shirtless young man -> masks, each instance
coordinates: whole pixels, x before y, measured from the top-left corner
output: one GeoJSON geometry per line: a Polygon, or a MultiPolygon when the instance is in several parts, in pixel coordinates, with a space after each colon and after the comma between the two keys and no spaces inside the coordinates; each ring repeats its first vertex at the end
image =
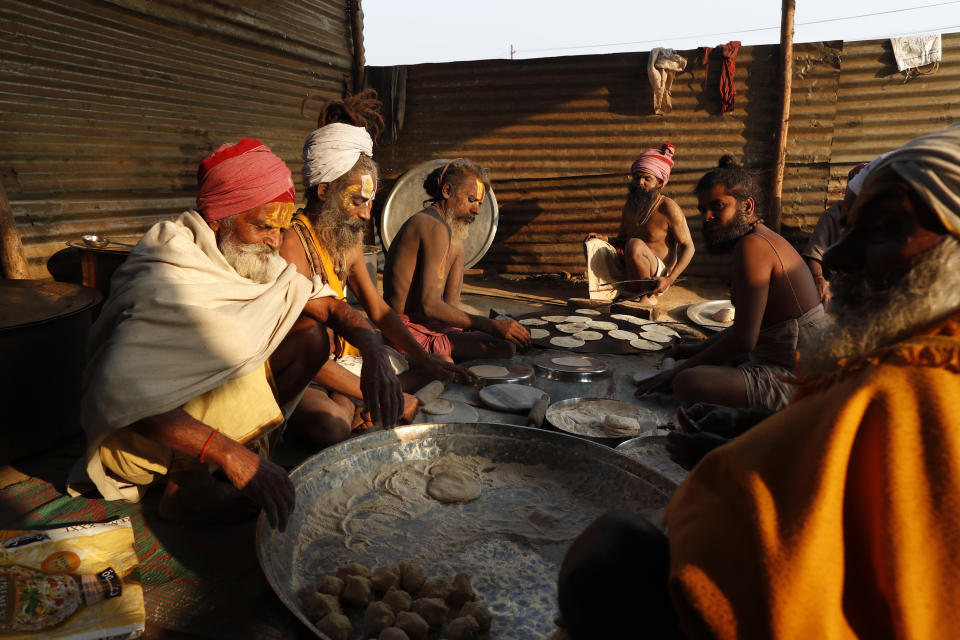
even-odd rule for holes
{"type": "Polygon", "coordinates": [[[751,175],[725,156],[720,167],[708,172],[697,185],[698,206],[703,220],[703,232],[710,252],[732,252],[732,297],[736,310],[736,318],[732,327],[701,343],[676,347],[666,354],[681,361],[675,368],[638,383],[638,396],[671,383],[675,394],[684,401],[777,410],[785,406],[795,388],[783,378],[795,374],[796,351],[804,352],[828,322],[812,277],[801,257],[788,241],[765,226],[756,209],[757,187],[751,175]],[[748,355],[749,362],[736,368],[729,366],[733,359],[748,355]]]}
{"type": "Polygon", "coordinates": [[[609,283],[625,280],[656,280],[657,286],[640,300],[646,304],[656,304],[656,296],[666,291],[687,267],[693,257],[695,249],[683,212],[673,200],[660,194],[668,182],[673,164],[674,146],[667,141],[660,149],[649,149],[636,159],[631,168],[631,180],[628,197],[622,209],[620,229],[617,237],[612,239],[600,233],[590,232],[584,239],[591,299],[614,299],[624,291],[649,291],[651,287],[634,282],[610,286],[609,283]]]}
{"type": "Polygon", "coordinates": [[[489,185],[481,168],[471,161],[462,158],[453,160],[431,172],[424,181],[424,188],[429,197],[426,207],[405,222],[390,246],[386,259],[383,284],[385,298],[423,348],[448,360],[458,361],[482,358],[511,358],[517,348],[529,345],[530,333],[524,326],[510,319],[492,319],[467,313],[458,308],[465,265],[464,241],[470,224],[475,220],[489,185]]]}
{"type": "MultiPolygon", "coordinates": [[[[467,383],[476,379],[471,372],[425,352],[407,330],[399,317],[385,302],[366,268],[362,244],[364,228],[369,220],[378,180],[378,168],[372,157],[373,141],[366,127],[378,128],[380,104],[370,91],[351,96],[342,101],[328,101],[323,105],[317,128],[306,139],[303,150],[303,182],[307,203],[293,218],[292,226],[284,232],[279,255],[297,267],[299,272],[309,278],[316,275],[332,287],[340,299],[344,299],[344,285],[349,285],[369,318],[390,342],[401,346],[417,369],[411,371],[407,362],[399,353],[392,352],[392,361],[405,389],[414,391],[432,379],[456,377],[467,383]]],[[[354,401],[362,399],[359,375],[363,365],[357,348],[334,335],[335,357],[318,370],[291,420],[291,424],[302,429],[314,443],[323,446],[338,442],[350,436],[355,414],[354,401]]],[[[404,393],[404,417],[409,419],[416,410],[416,397],[404,393]]]]}

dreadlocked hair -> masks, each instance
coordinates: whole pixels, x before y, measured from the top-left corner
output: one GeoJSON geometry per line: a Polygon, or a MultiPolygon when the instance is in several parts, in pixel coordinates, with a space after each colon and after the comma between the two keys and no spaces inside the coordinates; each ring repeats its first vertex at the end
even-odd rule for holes
{"type": "Polygon", "coordinates": [[[429,197],[426,202],[435,203],[444,200],[443,189],[444,184],[450,184],[452,188],[458,187],[465,178],[474,177],[480,180],[486,190],[490,190],[490,184],[486,170],[467,158],[457,158],[437,167],[427,175],[423,183],[423,187],[429,197]]]}
{"type": "MultiPolygon", "coordinates": [[[[381,112],[382,102],[378,99],[376,89],[369,88],[358,93],[349,95],[341,100],[325,100],[321,107],[317,123],[317,129],[332,123],[341,123],[366,128],[375,142],[378,139],[385,125],[381,112]]],[[[308,100],[323,98],[318,93],[304,98],[301,103],[300,113],[304,118],[304,108],[308,100]]]]}
{"type": "Polygon", "coordinates": [[[726,154],[719,159],[718,166],[705,174],[698,182],[695,188],[694,193],[720,185],[725,188],[726,193],[736,198],[739,202],[743,202],[750,198],[754,200],[755,211],[758,218],[762,217],[759,211],[759,188],[753,173],[736,163],[735,159],[732,155],[726,154]]]}

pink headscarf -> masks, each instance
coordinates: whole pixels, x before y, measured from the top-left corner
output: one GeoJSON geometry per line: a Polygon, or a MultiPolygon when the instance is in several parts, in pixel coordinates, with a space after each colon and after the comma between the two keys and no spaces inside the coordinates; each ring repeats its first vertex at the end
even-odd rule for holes
{"type": "Polygon", "coordinates": [[[631,174],[640,173],[646,173],[658,178],[662,181],[662,187],[665,187],[669,180],[672,168],[674,163],[672,159],[676,148],[667,140],[660,149],[649,149],[642,154],[636,159],[631,167],[631,174]]]}
{"type": "Polygon", "coordinates": [[[295,191],[290,171],[283,160],[271,152],[270,148],[258,140],[246,138],[233,145],[222,145],[213,154],[201,161],[198,174],[197,208],[208,222],[232,216],[270,202],[295,202],[295,191]]]}

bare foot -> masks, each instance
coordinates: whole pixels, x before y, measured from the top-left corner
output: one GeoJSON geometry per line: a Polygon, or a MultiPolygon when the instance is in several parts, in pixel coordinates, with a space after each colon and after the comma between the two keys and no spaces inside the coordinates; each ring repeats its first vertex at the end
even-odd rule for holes
{"type": "Polygon", "coordinates": [[[214,478],[206,468],[170,472],[164,494],[160,501],[158,509],[161,518],[171,522],[197,524],[219,524],[240,522],[254,518],[259,513],[260,507],[246,497],[230,483],[214,478]]]}

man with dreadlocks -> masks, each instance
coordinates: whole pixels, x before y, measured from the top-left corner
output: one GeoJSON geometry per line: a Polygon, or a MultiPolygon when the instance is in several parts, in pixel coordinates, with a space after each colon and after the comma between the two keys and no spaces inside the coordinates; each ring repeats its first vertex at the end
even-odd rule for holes
{"type": "Polygon", "coordinates": [[[709,252],[733,254],[731,286],[736,315],[733,325],[709,340],[690,345],[680,345],[667,353],[671,357],[684,360],[674,368],[639,383],[638,396],[671,383],[675,394],[686,402],[705,402],[727,406],[777,410],[785,407],[795,387],[786,380],[795,373],[796,354],[804,352],[828,322],[815,284],[801,257],[788,241],[764,225],[757,209],[757,186],[751,174],[733,162],[732,156],[723,156],[720,166],[702,177],[696,188],[704,235],[709,252]],[[730,363],[745,357],[747,362],[733,369],[730,363]]]}
{"type": "Polygon", "coordinates": [[[475,219],[489,186],[484,170],[468,159],[460,158],[451,161],[428,174],[423,185],[429,198],[424,209],[410,217],[402,226],[390,246],[384,270],[384,297],[404,321],[420,345],[429,352],[457,361],[481,358],[511,358],[517,346],[524,347],[530,342],[529,330],[512,319],[493,319],[467,313],[458,308],[465,263],[464,241],[469,226],[475,219]]]}
{"type": "Polygon", "coordinates": [[[676,202],[660,193],[669,180],[673,164],[674,146],[666,141],[660,149],[648,149],[637,158],[631,167],[628,197],[622,209],[620,229],[616,239],[592,231],[584,239],[590,299],[611,300],[628,291],[650,292],[641,298],[642,304],[656,304],[656,296],[666,291],[688,266],[694,254],[694,246],[684,214],[676,202]],[[657,284],[652,288],[642,280],[654,280],[657,284]]]}
{"type": "MultiPolygon", "coordinates": [[[[376,135],[383,124],[375,92],[371,89],[339,101],[327,101],[321,110],[317,129],[307,136],[303,149],[303,183],[306,194],[306,206],[295,214],[291,227],[284,234],[280,255],[307,277],[318,276],[344,300],[344,284],[349,285],[369,317],[390,342],[401,347],[422,370],[406,373],[410,366],[400,354],[392,352],[394,367],[407,389],[423,384],[427,379],[456,377],[468,381],[475,379],[472,373],[425,352],[379,293],[366,268],[362,248],[364,227],[369,220],[378,177],[378,168],[372,158],[373,140],[366,127],[370,126],[376,135]]],[[[291,424],[306,433],[314,443],[324,446],[346,439],[357,422],[354,400],[362,399],[359,374],[364,366],[358,350],[339,336],[334,336],[336,356],[319,370],[292,417],[291,424]]],[[[405,416],[411,417],[416,408],[416,398],[405,393],[405,416]]]]}

